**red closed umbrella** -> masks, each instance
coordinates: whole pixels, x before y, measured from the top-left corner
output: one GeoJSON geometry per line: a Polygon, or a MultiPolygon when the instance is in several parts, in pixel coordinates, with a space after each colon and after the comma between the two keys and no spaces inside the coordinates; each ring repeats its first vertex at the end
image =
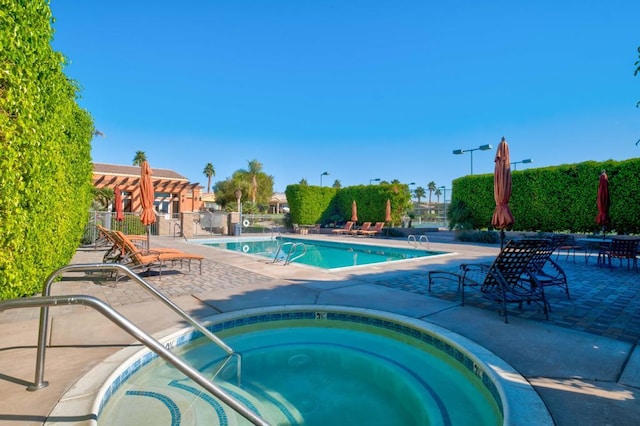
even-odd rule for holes
{"type": "Polygon", "coordinates": [[[602,227],[603,239],[605,235],[605,228],[609,223],[610,219],[609,215],[610,201],[610,197],[608,183],[608,177],[605,170],[603,170],[600,175],[597,196],[597,203],[598,213],[595,220],[597,224],[602,227]]]}
{"type": "Polygon", "coordinates": [[[512,226],[515,220],[510,210],[509,205],[512,187],[512,181],[510,167],[510,159],[509,148],[505,138],[503,137],[497,148],[495,159],[494,180],[494,198],[496,205],[491,223],[493,227],[501,230],[501,251],[504,246],[504,229],[512,226]]]}
{"type": "Polygon", "coordinates": [[[118,221],[123,221],[124,219],[123,204],[122,199],[122,195],[121,191],[117,185],[114,190],[115,200],[114,199],[115,209],[115,214],[116,212],[115,220],[118,221]]]}
{"type": "Polygon", "coordinates": [[[147,161],[144,161],[141,166],[141,177],[139,186],[141,199],[142,211],[140,218],[142,224],[146,226],[147,234],[147,249],[149,246],[150,225],[156,222],[156,217],[154,209],[155,193],[151,179],[152,171],[147,161]]]}
{"type": "Polygon", "coordinates": [[[351,222],[352,220],[355,224],[356,223],[358,219],[357,212],[357,205],[355,200],[354,199],[352,203],[352,207],[351,222]]]}
{"type": "Polygon", "coordinates": [[[385,215],[385,222],[389,223],[392,221],[391,210],[391,204],[389,199],[388,198],[386,202],[385,215]]]}

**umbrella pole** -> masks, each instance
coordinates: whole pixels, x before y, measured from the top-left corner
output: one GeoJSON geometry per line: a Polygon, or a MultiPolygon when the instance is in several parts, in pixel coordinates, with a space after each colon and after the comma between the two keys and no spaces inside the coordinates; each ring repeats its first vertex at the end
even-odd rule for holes
{"type": "Polygon", "coordinates": [[[503,250],[504,246],[505,234],[504,229],[501,229],[500,232],[501,247],[501,251],[503,250]]]}
{"type": "Polygon", "coordinates": [[[150,248],[150,225],[147,225],[146,227],[147,241],[147,245],[146,249],[149,250],[150,248]]]}

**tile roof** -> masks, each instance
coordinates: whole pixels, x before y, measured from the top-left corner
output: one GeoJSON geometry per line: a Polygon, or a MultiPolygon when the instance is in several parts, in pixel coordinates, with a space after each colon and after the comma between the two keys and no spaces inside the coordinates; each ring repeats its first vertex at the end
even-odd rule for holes
{"type": "MultiPolygon", "coordinates": [[[[93,171],[97,174],[113,176],[123,176],[140,177],[140,167],[136,166],[117,165],[101,163],[93,163],[93,171]]],[[[183,180],[188,182],[187,178],[171,170],[151,167],[152,169],[152,178],[164,178],[174,180],[183,180]]]]}

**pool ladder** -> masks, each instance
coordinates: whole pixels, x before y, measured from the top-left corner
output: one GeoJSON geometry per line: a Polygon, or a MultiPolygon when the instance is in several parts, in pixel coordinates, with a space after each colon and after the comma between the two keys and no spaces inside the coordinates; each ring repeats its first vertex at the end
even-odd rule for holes
{"type": "Polygon", "coordinates": [[[232,356],[238,356],[238,376],[240,372],[241,355],[232,349],[200,323],[186,313],[150,284],[145,281],[126,266],[119,264],[111,264],[98,263],[94,264],[77,264],[64,266],[50,275],[44,287],[42,296],[36,297],[4,300],[0,302],[0,312],[10,309],[41,307],[36,364],[35,381],[26,388],[30,391],[36,391],[48,386],[48,382],[44,381],[44,372],[48,323],[48,310],[49,306],[74,305],[78,304],[93,308],[118,326],[160,357],[171,364],[184,374],[241,415],[254,425],[265,426],[270,425],[243,404],[214,383],[195,368],[190,365],[182,358],[174,354],[164,345],[145,332],[102,300],[92,296],[82,295],[50,296],[50,288],[54,281],[66,271],[120,271],[142,286],[172,309],[227,353],[227,359],[216,373],[216,375],[232,356]]]}
{"type": "Polygon", "coordinates": [[[304,243],[298,242],[286,242],[279,244],[274,259],[272,263],[277,263],[284,260],[284,265],[287,265],[306,254],[306,247],[304,243]],[[284,254],[281,256],[280,254],[285,246],[289,248],[285,258],[284,254]]]}
{"type": "Polygon", "coordinates": [[[420,235],[417,239],[415,235],[412,234],[408,236],[408,244],[413,244],[414,248],[418,248],[419,244],[421,247],[423,242],[426,244],[426,248],[429,249],[429,241],[426,235],[420,235]]]}

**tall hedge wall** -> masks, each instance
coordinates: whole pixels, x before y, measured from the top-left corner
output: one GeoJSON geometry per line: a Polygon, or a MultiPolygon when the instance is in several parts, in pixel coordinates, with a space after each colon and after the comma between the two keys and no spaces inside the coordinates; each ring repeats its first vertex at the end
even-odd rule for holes
{"type": "Polygon", "coordinates": [[[365,221],[378,222],[383,222],[385,218],[386,200],[390,200],[392,208],[392,222],[397,224],[410,206],[410,193],[407,184],[360,185],[338,189],[324,187],[295,184],[287,186],[285,192],[290,210],[290,218],[292,223],[307,225],[318,223],[326,224],[333,223],[342,223],[351,219],[352,201],[356,201],[359,224],[365,221]]]}
{"type": "Polygon", "coordinates": [[[40,291],[47,276],[56,269],[70,261],[78,245],[88,217],[87,213],[91,200],[91,145],[93,123],[89,114],[76,104],[77,86],[64,75],[65,58],[61,54],[52,50],[50,43],[53,35],[51,11],[47,0],[0,0],[0,125],[0,272],[0,299],[31,295],[40,291]]]}
{"type": "MultiPolygon", "coordinates": [[[[597,192],[599,177],[602,170],[606,170],[609,180],[609,187],[611,202],[610,213],[611,223],[605,231],[621,233],[640,233],[640,157],[623,161],[587,162],[543,168],[534,168],[512,172],[512,193],[510,208],[516,220],[512,230],[519,231],[532,231],[553,232],[561,231],[587,233],[599,231],[600,227],[595,222],[597,211],[597,192]]],[[[477,229],[489,228],[495,204],[493,196],[493,174],[467,176],[453,181],[452,205],[461,200],[471,212],[473,227],[477,229]]]]}

